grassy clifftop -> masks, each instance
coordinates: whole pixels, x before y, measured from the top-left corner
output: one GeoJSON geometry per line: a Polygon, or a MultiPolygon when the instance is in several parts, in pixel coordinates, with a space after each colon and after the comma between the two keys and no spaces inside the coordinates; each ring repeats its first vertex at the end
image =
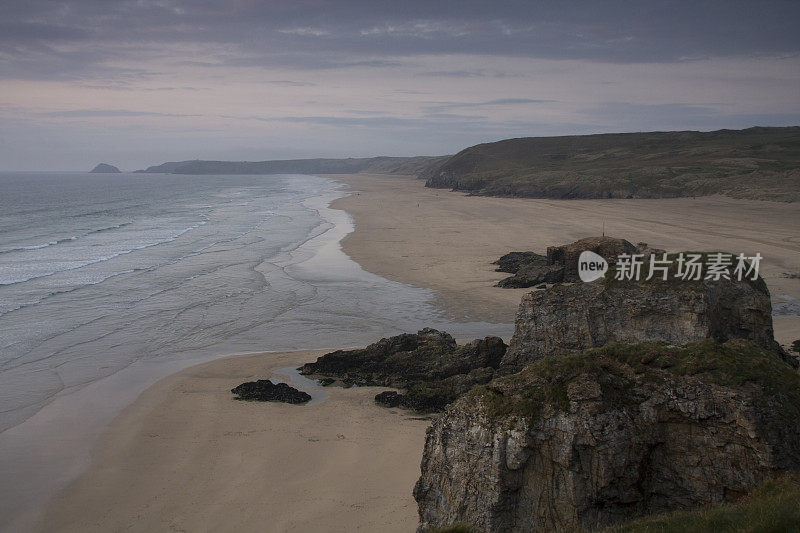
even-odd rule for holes
{"type": "Polygon", "coordinates": [[[448,188],[486,195],[550,198],[646,198],[696,196],[723,194],[733,197],[785,201],[800,201],[800,127],[772,128],[755,127],[743,130],[736,130],[635,133],[513,139],[478,145],[465,149],[423,175],[429,187],[448,188]]]}

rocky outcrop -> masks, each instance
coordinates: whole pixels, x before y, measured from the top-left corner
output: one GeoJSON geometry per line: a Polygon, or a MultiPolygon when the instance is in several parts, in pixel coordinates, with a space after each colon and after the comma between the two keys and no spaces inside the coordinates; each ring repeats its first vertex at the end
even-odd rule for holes
{"type": "Polygon", "coordinates": [[[710,340],[679,347],[663,344],[611,345],[593,350],[538,361],[516,374],[503,377],[475,389],[447,408],[428,430],[420,476],[413,493],[419,505],[420,530],[463,522],[477,532],[554,531],[597,528],[647,514],[738,499],[774,472],[800,468],[800,376],[773,353],[750,341],[739,339],[720,344],[710,340]]]}
{"type": "Polygon", "coordinates": [[[406,390],[402,393],[393,392],[379,394],[375,400],[382,405],[401,406],[421,411],[435,411],[440,410],[478,384],[484,384],[491,380],[506,351],[506,344],[498,337],[488,337],[474,341],[459,347],[451,335],[427,327],[416,334],[405,334],[383,339],[363,349],[351,350],[341,350],[324,355],[315,362],[303,365],[300,369],[301,374],[325,378],[335,378],[346,385],[373,386],[384,386],[406,390]]]}
{"type": "Polygon", "coordinates": [[[570,353],[611,343],[635,343],[645,341],[661,341],[673,344],[683,344],[710,338],[721,342],[737,338],[749,339],[759,346],[775,351],[792,364],[796,364],[773,339],[773,333],[770,294],[763,280],[751,281],[720,280],[716,281],[615,281],[610,272],[605,279],[595,282],[556,286],[544,291],[535,291],[523,296],[516,318],[515,332],[501,366],[504,372],[516,372],[527,364],[547,356],[570,353]]]}
{"type": "Polygon", "coordinates": [[[121,172],[117,167],[104,163],[100,163],[93,168],[89,173],[119,173],[121,172]]]}
{"type": "Polygon", "coordinates": [[[531,251],[512,251],[502,256],[492,264],[498,265],[496,272],[517,273],[522,267],[529,266],[543,266],[547,264],[547,257],[531,251]]]}
{"type": "Polygon", "coordinates": [[[534,265],[524,265],[513,275],[499,281],[495,286],[503,288],[527,288],[536,286],[543,283],[558,283],[563,282],[565,270],[563,265],[534,265]]]}
{"type": "Polygon", "coordinates": [[[622,254],[642,254],[648,257],[652,254],[663,254],[664,250],[650,247],[645,243],[639,243],[635,246],[626,240],[603,236],[584,238],[567,245],[548,247],[545,257],[529,252],[513,252],[500,258],[496,263],[502,265],[513,265],[516,269],[513,276],[501,280],[496,286],[504,288],[519,288],[532,287],[542,283],[579,282],[578,269],[578,260],[582,252],[591,251],[601,256],[612,266],[616,264],[618,256],[622,254]]]}
{"type": "Polygon", "coordinates": [[[284,383],[273,384],[270,380],[257,380],[257,381],[243,383],[230,391],[236,395],[238,400],[259,401],[276,401],[293,404],[306,403],[313,398],[307,393],[299,390],[284,383]]]}

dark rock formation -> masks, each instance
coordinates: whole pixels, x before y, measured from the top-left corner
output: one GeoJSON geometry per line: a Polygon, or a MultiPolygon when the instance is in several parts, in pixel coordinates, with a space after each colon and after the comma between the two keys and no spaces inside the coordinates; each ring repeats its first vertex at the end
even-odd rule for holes
{"type": "Polygon", "coordinates": [[[100,163],[91,170],[90,173],[119,173],[121,172],[117,167],[104,163],[100,163]]]}
{"type": "Polygon", "coordinates": [[[239,400],[266,401],[276,401],[294,404],[298,404],[307,402],[311,400],[311,396],[307,393],[292,387],[285,383],[280,383],[274,384],[269,380],[260,380],[253,382],[246,382],[230,390],[233,394],[237,395],[239,400]]]}
{"type": "Polygon", "coordinates": [[[398,407],[401,403],[401,395],[394,391],[385,391],[376,395],[374,399],[377,404],[382,405],[386,407],[398,407]]]}
{"type": "Polygon", "coordinates": [[[635,246],[626,240],[607,237],[592,237],[581,239],[568,245],[548,247],[546,257],[529,252],[512,252],[500,258],[495,264],[516,266],[515,275],[501,280],[496,286],[504,288],[522,288],[531,287],[543,283],[573,282],[579,281],[578,270],[578,260],[581,253],[585,251],[591,251],[605,258],[611,267],[616,264],[618,256],[622,254],[642,254],[648,257],[652,254],[661,255],[664,250],[649,247],[646,243],[640,243],[635,246]],[[512,254],[533,254],[533,256],[512,256],[512,254]]]}
{"type": "Polygon", "coordinates": [[[503,288],[526,288],[535,286],[544,283],[559,283],[563,281],[565,269],[563,265],[524,265],[514,275],[499,281],[495,286],[503,288]]]}
{"type": "Polygon", "coordinates": [[[756,281],[733,281],[723,279],[719,281],[615,281],[610,271],[605,280],[552,287],[545,291],[535,291],[523,296],[516,318],[515,332],[502,363],[503,372],[520,371],[523,366],[546,356],[570,353],[615,342],[632,343],[647,341],[660,341],[676,344],[683,344],[710,338],[723,342],[730,339],[745,338],[793,362],[773,339],[772,310],[769,291],[761,278],[756,281]]]}
{"type": "Polygon", "coordinates": [[[505,254],[492,264],[498,265],[497,272],[517,273],[521,267],[525,266],[534,265],[542,266],[547,264],[547,257],[530,251],[519,252],[515,251],[505,254]]]}
{"type": "Polygon", "coordinates": [[[420,478],[414,489],[421,521],[420,530],[462,522],[479,532],[591,529],[647,514],[738,499],[763,479],[777,472],[800,468],[800,376],[771,352],[742,339],[719,344],[712,339],[678,348],[664,344],[612,345],[576,354],[540,360],[516,374],[500,378],[475,389],[448,407],[428,430],[420,478]]]}
{"type": "Polygon", "coordinates": [[[379,403],[386,402],[422,411],[438,411],[475,385],[486,383],[492,378],[506,350],[506,346],[500,338],[490,337],[473,341],[460,348],[449,334],[427,327],[416,334],[405,334],[383,339],[363,349],[335,351],[318,358],[316,362],[303,365],[300,370],[301,374],[340,379],[345,385],[382,386],[405,389],[404,393],[379,394],[376,399],[379,403]]]}

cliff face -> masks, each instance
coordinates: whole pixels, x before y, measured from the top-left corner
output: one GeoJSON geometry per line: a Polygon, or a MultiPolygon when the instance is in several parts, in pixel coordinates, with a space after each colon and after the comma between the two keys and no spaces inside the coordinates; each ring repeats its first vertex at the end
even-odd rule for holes
{"type": "Polygon", "coordinates": [[[730,341],[722,345],[710,340],[680,348],[661,344],[616,345],[536,362],[518,374],[500,378],[474,390],[447,408],[428,430],[420,478],[413,490],[420,512],[420,530],[462,522],[479,531],[543,531],[599,527],[646,514],[736,499],[776,470],[800,468],[800,376],[773,353],[745,340],[730,341]]]}
{"type": "Polygon", "coordinates": [[[683,344],[710,338],[721,342],[737,338],[749,339],[759,346],[783,353],[773,339],[772,312],[769,292],[763,280],[744,282],[726,280],[690,282],[629,281],[623,282],[606,279],[591,283],[580,283],[553,287],[545,291],[535,291],[523,296],[516,318],[515,332],[501,365],[504,372],[515,372],[527,364],[546,356],[570,353],[611,343],[633,343],[645,341],[661,341],[673,344],[683,344]]]}

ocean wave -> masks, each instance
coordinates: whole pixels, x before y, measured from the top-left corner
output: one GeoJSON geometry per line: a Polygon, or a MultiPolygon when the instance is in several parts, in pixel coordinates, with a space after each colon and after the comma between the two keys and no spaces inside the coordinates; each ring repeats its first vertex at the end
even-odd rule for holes
{"type": "Polygon", "coordinates": [[[144,268],[135,268],[118,272],[110,273],[107,275],[96,281],[83,283],[81,285],[67,289],[57,290],[49,292],[36,300],[23,303],[15,307],[10,308],[4,311],[0,311],[0,317],[32,306],[37,305],[54,296],[71,293],[88,286],[97,285],[107,280],[121,275],[128,274],[144,270],[144,268]]]}
{"type": "Polygon", "coordinates": [[[82,234],[38,244],[17,247],[8,249],[0,250],[0,254],[31,251],[50,247],[69,242],[75,241],[82,238],[99,233],[116,230],[128,226],[132,224],[132,222],[128,222],[89,231],[82,234]]]}
{"type": "Polygon", "coordinates": [[[91,260],[82,262],[79,265],[68,268],[58,269],[48,272],[39,274],[25,278],[16,279],[12,281],[4,282],[0,281],[0,286],[9,286],[27,282],[47,277],[66,272],[77,270],[92,265],[108,261],[134,252],[172,242],[176,240],[185,234],[206,224],[208,220],[203,220],[195,224],[185,228],[173,235],[165,239],[120,251],[91,260]]]}

